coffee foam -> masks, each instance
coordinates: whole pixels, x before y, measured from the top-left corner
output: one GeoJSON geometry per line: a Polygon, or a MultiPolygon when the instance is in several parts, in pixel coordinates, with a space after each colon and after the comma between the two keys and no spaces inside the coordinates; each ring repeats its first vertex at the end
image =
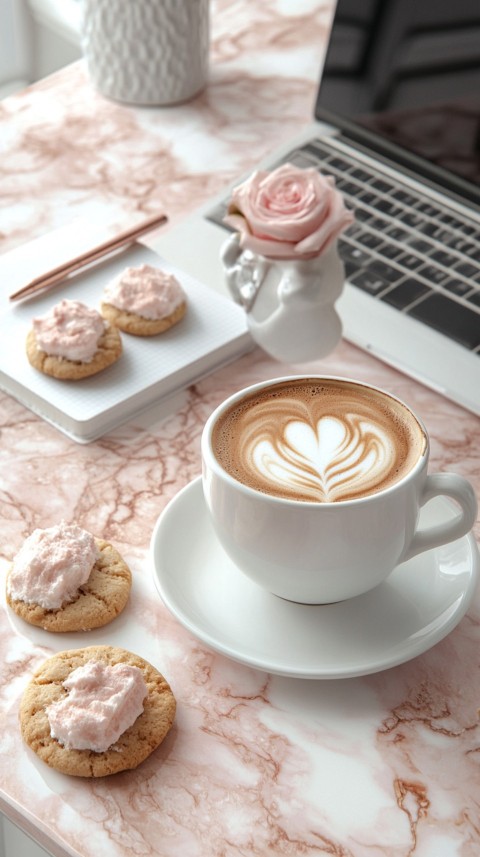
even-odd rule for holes
{"type": "Polygon", "coordinates": [[[358,384],[330,379],[308,379],[280,382],[250,395],[230,407],[216,422],[213,432],[213,446],[217,459],[230,475],[252,488],[273,495],[301,501],[334,502],[355,499],[383,490],[398,481],[409,472],[425,449],[425,435],[414,416],[400,403],[389,396],[358,384]]]}

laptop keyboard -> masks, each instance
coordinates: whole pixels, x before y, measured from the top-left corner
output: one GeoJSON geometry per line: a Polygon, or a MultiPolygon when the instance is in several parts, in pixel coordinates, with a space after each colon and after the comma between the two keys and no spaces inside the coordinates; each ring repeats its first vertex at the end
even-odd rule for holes
{"type": "MultiPolygon", "coordinates": [[[[348,153],[344,154],[324,139],[318,139],[292,152],[284,159],[301,167],[317,166],[323,173],[333,175],[347,205],[355,211],[355,221],[341,237],[338,245],[349,282],[364,292],[436,330],[468,349],[480,355],[480,227],[453,210],[435,203],[425,195],[399,183],[348,153]]],[[[220,222],[225,210],[213,212],[211,219],[220,222]]]]}
{"type": "Polygon", "coordinates": [[[356,221],[339,240],[339,251],[344,263],[349,282],[378,299],[432,327],[469,349],[480,353],[480,228],[448,209],[435,204],[431,199],[368,168],[364,162],[343,154],[319,139],[294,152],[288,159],[300,166],[317,165],[323,172],[334,176],[348,206],[354,209],[356,221]]]}

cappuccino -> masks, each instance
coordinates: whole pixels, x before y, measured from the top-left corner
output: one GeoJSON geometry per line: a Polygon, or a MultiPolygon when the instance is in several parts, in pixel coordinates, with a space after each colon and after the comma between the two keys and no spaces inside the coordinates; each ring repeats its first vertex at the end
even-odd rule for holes
{"type": "Polygon", "coordinates": [[[339,379],[292,378],[271,384],[249,394],[234,403],[217,417],[212,434],[212,445],[215,456],[225,471],[235,479],[255,490],[274,496],[291,500],[328,503],[358,499],[381,491],[398,482],[409,473],[426,450],[427,442],[425,432],[413,414],[400,402],[386,393],[355,382],[339,379]]]}

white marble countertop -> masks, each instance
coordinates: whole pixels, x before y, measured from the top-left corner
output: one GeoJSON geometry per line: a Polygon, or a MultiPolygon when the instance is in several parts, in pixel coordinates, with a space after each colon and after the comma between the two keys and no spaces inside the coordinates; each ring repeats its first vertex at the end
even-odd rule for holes
{"type": "MultiPolygon", "coordinates": [[[[233,857],[336,855],[340,857],[473,857],[480,852],[479,800],[480,594],[456,628],[432,649],[401,666],[368,676],[342,680],[314,681],[276,676],[234,662],[201,643],[172,616],[159,598],[152,576],[149,545],[155,523],[169,501],[200,472],[200,433],[207,415],[228,394],[249,383],[290,371],[256,350],[180,394],[167,411],[159,406],[86,447],[77,445],[8,396],[0,395],[0,564],[3,572],[29,532],[64,518],[112,541],[132,568],[134,579],[130,605],[116,621],[97,632],[53,636],[18,620],[1,600],[0,642],[3,667],[0,682],[1,811],[54,855],[233,857]],[[162,746],[136,770],[97,780],[66,778],[43,765],[21,741],[17,705],[33,670],[53,652],[99,642],[128,647],[152,662],[170,681],[178,702],[177,722],[162,746]]],[[[0,239],[3,252],[83,216],[137,216],[165,208],[173,226],[311,120],[318,72],[331,14],[331,0],[214,0],[212,7],[212,57],[209,87],[191,103],[168,109],[133,108],[107,101],[94,91],[82,61],[0,103],[0,239]]],[[[332,354],[309,370],[368,379],[412,404],[431,433],[432,469],[458,471],[480,488],[479,419],[343,341],[332,354]]]]}

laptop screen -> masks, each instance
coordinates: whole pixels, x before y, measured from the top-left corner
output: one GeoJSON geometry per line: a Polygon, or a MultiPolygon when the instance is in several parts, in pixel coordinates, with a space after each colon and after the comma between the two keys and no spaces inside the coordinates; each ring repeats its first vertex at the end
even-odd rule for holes
{"type": "Polygon", "coordinates": [[[338,0],[316,106],[316,118],[336,123],[349,136],[373,147],[460,193],[480,202],[480,0],[338,0]]]}

